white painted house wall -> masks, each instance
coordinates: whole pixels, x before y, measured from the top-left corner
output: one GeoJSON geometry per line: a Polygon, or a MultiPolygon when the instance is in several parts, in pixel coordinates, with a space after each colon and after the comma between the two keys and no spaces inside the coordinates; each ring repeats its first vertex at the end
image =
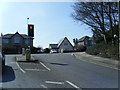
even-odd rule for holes
{"type": "Polygon", "coordinates": [[[61,50],[68,51],[69,51],[73,50],[73,46],[71,46],[70,42],[65,38],[64,40],[59,47],[58,51],[61,52],[61,50]]]}

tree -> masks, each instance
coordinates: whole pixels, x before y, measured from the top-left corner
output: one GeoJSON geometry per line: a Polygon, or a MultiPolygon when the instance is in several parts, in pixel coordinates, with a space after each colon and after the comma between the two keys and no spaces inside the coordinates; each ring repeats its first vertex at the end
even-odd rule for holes
{"type": "Polygon", "coordinates": [[[44,51],[44,53],[50,53],[50,49],[49,48],[45,48],[44,51]]]}
{"type": "Polygon", "coordinates": [[[114,36],[117,29],[118,32],[118,28],[115,29],[116,25],[117,27],[118,21],[118,8],[117,3],[114,3],[110,2],[105,4],[108,5],[108,13],[106,9],[105,13],[107,14],[109,20],[111,32],[112,44],[115,44],[115,37],[114,36]]]}
{"type": "Polygon", "coordinates": [[[84,24],[85,24],[91,27],[93,32],[94,37],[103,39],[105,43],[106,44],[107,44],[109,40],[107,38],[107,34],[110,29],[111,29],[111,30],[110,34],[112,39],[112,43],[114,43],[115,42],[114,37],[115,34],[114,31],[113,27],[117,25],[118,23],[118,2],[78,2],[74,4],[73,8],[75,12],[72,15],[72,16],[76,21],[81,22],[84,24]]]}

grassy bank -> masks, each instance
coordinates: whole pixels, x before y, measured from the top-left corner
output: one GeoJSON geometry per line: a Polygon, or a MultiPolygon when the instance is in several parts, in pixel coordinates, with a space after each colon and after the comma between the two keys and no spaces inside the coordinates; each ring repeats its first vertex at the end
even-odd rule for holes
{"type": "Polygon", "coordinates": [[[100,44],[97,44],[93,46],[87,48],[86,53],[93,55],[95,55],[107,58],[111,58],[117,60],[119,60],[119,56],[118,58],[119,52],[119,51],[118,47],[119,49],[118,45],[113,46],[110,44],[107,45],[102,43],[98,43],[100,44]]]}

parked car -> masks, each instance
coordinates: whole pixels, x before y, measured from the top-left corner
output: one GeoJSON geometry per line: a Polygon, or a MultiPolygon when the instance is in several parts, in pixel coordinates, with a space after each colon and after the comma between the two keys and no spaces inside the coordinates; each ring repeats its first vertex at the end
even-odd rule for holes
{"type": "Polygon", "coordinates": [[[55,50],[50,50],[50,53],[59,53],[55,50]]]}

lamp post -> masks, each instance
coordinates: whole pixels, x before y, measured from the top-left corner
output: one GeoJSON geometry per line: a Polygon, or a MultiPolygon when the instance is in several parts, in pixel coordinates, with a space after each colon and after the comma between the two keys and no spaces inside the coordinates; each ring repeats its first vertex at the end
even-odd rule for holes
{"type": "Polygon", "coordinates": [[[28,24],[29,18],[27,18],[27,32],[28,30],[28,24]]]}

